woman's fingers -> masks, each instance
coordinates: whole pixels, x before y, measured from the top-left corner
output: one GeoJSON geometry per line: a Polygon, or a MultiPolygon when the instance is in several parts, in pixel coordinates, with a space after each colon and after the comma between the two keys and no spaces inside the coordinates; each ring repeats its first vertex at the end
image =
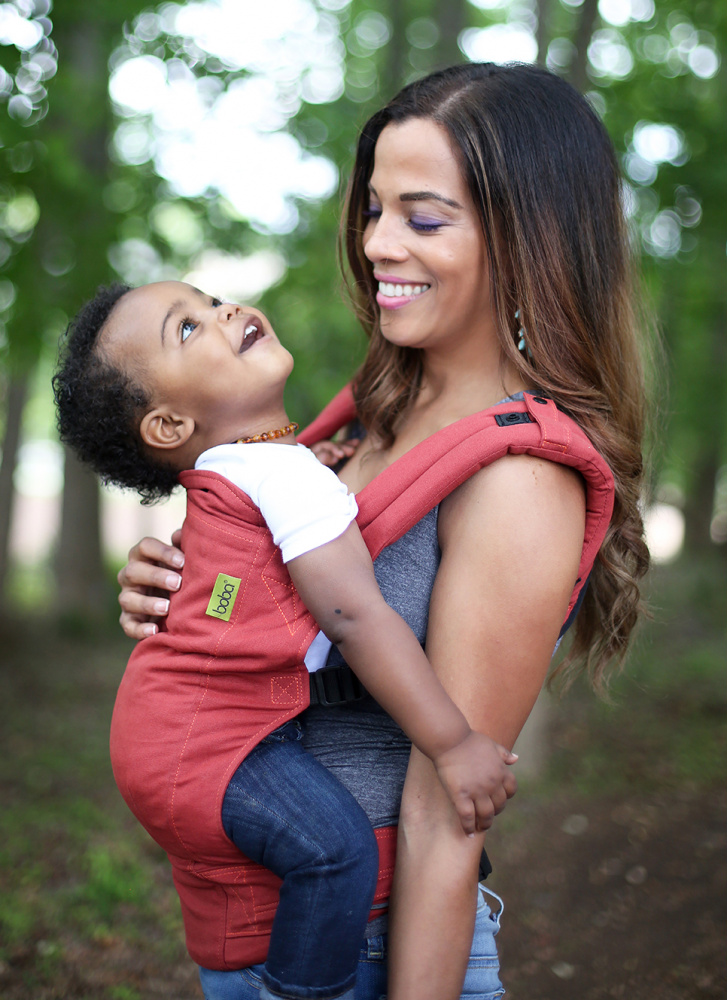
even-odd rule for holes
{"type": "Polygon", "coordinates": [[[122,612],[119,620],[124,633],[130,638],[137,640],[141,640],[154,634],[158,631],[158,627],[155,623],[143,620],[138,617],[122,612]]]}
{"type": "Polygon", "coordinates": [[[141,588],[155,588],[165,591],[177,591],[181,585],[181,575],[175,572],[170,572],[167,568],[158,566],[151,563],[135,560],[130,562],[120,570],[117,579],[122,589],[122,593],[129,588],[137,590],[141,588]]]}
{"type": "Polygon", "coordinates": [[[184,564],[184,556],[180,549],[172,545],[168,545],[155,538],[145,537],[129,551],[129,562],[142,561],[157,563],[167,567],[180,569],[184,564]]]}
{"type": "Polygon", "coordinates": [[[172,571],[174,567],[181,568],[184,563],[184,555],[176,546],[180,542],[181,534],[178,530],[172,537],[173,545],[169,546],[154,538],[146,537],[129,551],[129,561],[119,573],[117,578],[122,590],[118,599],[121,606],[120,624],[126,635],[137,640],[153,635],[158,631],[158,626],[154,620],[167,615],[169,608],[168,594],[179,589],[182,579],[180,573],[172,571]]]}
{"type": "Polygon", "coordinates": [[[160,595],[151,595],[127,588],[121,592],[118,598],[122,611],[128,615],[147,617],[162,617],[168,613],[169,605],[169,600],[160,595]]]}

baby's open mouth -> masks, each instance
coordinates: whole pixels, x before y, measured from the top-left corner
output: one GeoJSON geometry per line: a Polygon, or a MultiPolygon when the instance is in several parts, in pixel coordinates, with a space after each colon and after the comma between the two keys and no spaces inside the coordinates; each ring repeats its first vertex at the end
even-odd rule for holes
{"type": "Polygon", "coordinates": [[[238,353],[243,353],[254,345],[258,340],[262,338],[265,334],[261,321],[256,317],[251,316],[245,317],[243,337],[238,353]]]}

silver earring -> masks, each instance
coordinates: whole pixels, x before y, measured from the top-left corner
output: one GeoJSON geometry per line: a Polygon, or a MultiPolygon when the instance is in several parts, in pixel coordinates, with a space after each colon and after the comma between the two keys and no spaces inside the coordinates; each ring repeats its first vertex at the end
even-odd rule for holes
{"type": "Polygon", "coordinates": [[[520,321],[520,309],[518,308],[515,313],[515,318],[520,324],[518,331],[519,341],[518,339],[517,349],[522,352],[526,350],[529,356],[532,356],[529,348],[527,348],[525,337],[527,332],[520,321]]]}

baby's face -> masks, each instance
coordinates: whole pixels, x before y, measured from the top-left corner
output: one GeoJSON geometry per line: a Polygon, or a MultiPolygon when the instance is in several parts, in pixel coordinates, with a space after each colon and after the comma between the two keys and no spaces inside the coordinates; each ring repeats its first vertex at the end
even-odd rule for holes
{"type": "Polygon", "coordinates": [[[190,285],[172,280],[135,288],[120,299],[99,344],[111,362],[135,376],[152,393],[153,405],[166,407],[192,419],[206,447],[245,436],[253,426],[281,412],[284,385],[294,363],[291,355],[280,343],[267,320],[258,310],[221,302],[190,285]]]}

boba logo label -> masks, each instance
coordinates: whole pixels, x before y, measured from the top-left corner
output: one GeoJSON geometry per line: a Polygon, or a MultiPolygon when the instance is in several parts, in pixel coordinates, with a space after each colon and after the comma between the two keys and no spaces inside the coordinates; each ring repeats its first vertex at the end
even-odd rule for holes
{"type": "Polygon", "coordinates": [[[206,612],[207,615],[229,622],[241,581],[240,579],[220,573],[217,578],[206,612]]]}

